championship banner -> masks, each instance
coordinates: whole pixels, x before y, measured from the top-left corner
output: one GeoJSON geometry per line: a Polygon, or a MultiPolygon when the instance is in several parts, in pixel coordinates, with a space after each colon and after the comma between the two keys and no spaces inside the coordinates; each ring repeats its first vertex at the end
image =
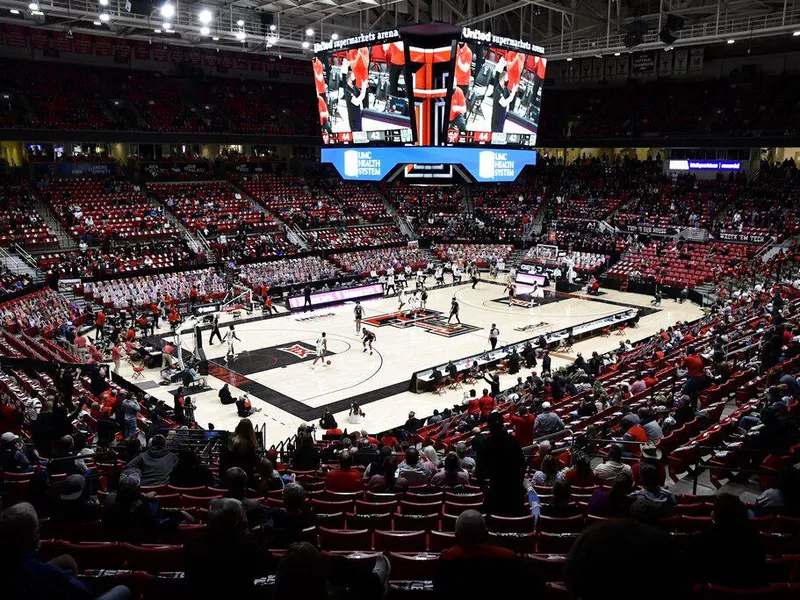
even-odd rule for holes
{"type": "Polygon", "coordinates": [[[630,72],[633,77],[638,77],[652,75],[655,73],[655,51],[644,51],[642,52],[637,52],[632,55],[630,66],[630,72]]]}

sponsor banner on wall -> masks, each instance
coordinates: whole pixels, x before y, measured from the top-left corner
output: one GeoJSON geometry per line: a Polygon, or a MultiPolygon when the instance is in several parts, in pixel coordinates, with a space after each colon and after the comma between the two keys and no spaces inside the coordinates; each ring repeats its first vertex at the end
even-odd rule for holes
{"type": "Polygon", "coordinates": [[[92,36],[85,34],[75,33],[73,36],[73,42],[75,53],[82,54],[91,54],[92,50],[92,36]]]}
{"type": "Polygon", "coordinates": [[[235,163],[234,168],[235,172],[243,174],[273,173],[275,163],[263,162],[244,162],[240,163],[235,163]]]}
{"type": "Polygon", "coordinates": [[[635,77],[647,76],[655,74],[656,62],[656,56],[655,51],[645,51],[641,52],[637,52],[632,55],[630,63],[630,71],[632,76],[635,77]]]}
{"type": "Polygon", "coordinates": [[[698,48],[691,48],[689,58],[689,73],[694,74],[700,74],[703,72],[704,62],[704,48],[700,47],[698,48]]]}
{"type": "Polygon", "coordinates": [[[672,73],[672,66],[674,51],[666,52],[662,51],[659,55],[658,62],[658,73],[659,77],[669,77],[672,73]]]}
{"type": "Polygon", "coordinates": [[[60,52],[72,52],[72,39],[68,38],[64,32],[52,32],[52,45],[54,49],[60,52]]]}
{"type": "Polygon", "coordinates": [[[209,173],[209,164],[205,161],[199,162],[190,162],[182,163],[162,162],[142,163],[142,169],[149,179],[159,179],[182,175],[203,175],[209,173]]]}
{"type": "Polygon", "coordinates": [[[650,235],[674,235],[678,233],[678,229],[671,227],[662,227],[639,225],[630,225],[625,228],[631,232],[650,235]]]}
{"type": "Polygon", "coordinates": [[[80,177],[96,175],[102,175],[104,176],[116,174],[116,163],[33,163],[33,168],[35,176],[42,176],[47,175],[61,177],[80,177]]]}

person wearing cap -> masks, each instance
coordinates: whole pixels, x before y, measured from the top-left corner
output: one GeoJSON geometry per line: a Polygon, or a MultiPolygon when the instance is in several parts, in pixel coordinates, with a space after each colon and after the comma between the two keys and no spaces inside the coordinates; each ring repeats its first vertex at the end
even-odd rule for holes
{"type": "Polygon", "coordinates": [[[638,471],[641,479],[641,488],[630,495],[634,500],[641,499],[657,507],[661,510],[668,511],[675,507],[676,501],[675,496],[667,490],[661,487],[659,481],[659,474],[657,466],[651,462],[643,463],[638,471]]]}
{"type": "Polygon", "coordinates": [[[153,437],[147,450],[138,455],[129,462],[127,466],[141,470],[141,485],[149,486],[169,484],[171,473],[178,461],[177,455],[167,450],[165,437],[159,434],[153,437]]]}
{"type": "Polygon", "coordinates": [[[33,468],[28,458],[23,449],[22,441],[20,437],[12,432],[4,432],[0,438],[0,467],[4,472],[19,473],[32,472],[33,468]]]}
{"type": "Polygon", "coordinates": [[[88,498],[86,492],[87,482],[82,474],[74,474],[67,477],[65,481],[54,485],[57,492],[58,500],[52,510],[51,517],[61,523],[76,524],[93,522],[100,518],[100,505],[88,498]]]}
{"type": "Polygon", "coordinates": [[[534,433],[536,437],[542,437],[556,433],[565,429],[565,425],[562,419],[552,411],[550,402],[542,402],[542,412],[536,416],[534,423],[534,433]]]}
{"type": "Polygon", "coordinates": [[[642,483],[640,471],[643,465],[648,464],[655,466],[658,472],[658,485],[664,486],[666,481],[666,470],[662,458],[662,453],[653,442],[649,442],[641,446],[641,457],[640,461],[632,466],[632,473],[636,485],[642,485],[642,483]]]}
{"type": "Polygon", "coordinates": [[[134,530],[143,534],[156,534],[175,530],[183,522],[194,523],[193,517],[184,511],[165,513],[161,511],[155,492],[142,493],[141,489],[142,481],[141,474],[137,469],[128,467],[120,476],[116,492],[109,492],[106,497],[101,510],[101,517],[104,525],[118,529],[127,529],[134,530]]]}

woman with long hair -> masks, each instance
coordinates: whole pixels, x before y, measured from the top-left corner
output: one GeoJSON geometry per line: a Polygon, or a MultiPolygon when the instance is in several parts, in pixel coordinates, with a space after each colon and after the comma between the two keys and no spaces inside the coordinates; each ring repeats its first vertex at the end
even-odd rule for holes
{"type": "Polygon", "coordinates": [[[253,480],[254,475],[259,459],[258,453],[259,445],[254,428],[251,421],[246,418],[240,420],[233,433],[229,437],[226,444],[221,447],[219,462],[219,472],[224,473],[232,467],[240,467],[247,473],[249,480],[253,480]]]}
{"type": "Polygon", "coordinates": [[[363,423],[365,415],[356,402],[351,403],[351,404],[348,416],[348,423],[353,424],[359,424],[363,423]]]}
{"type": "Polygon", "coordinates": [[[559,472],[557,460],[551,453],[542,460],[540,470],[535,473],[532,480],[534,485],[547,486],[553,486],[557,478],[559,472]]]}

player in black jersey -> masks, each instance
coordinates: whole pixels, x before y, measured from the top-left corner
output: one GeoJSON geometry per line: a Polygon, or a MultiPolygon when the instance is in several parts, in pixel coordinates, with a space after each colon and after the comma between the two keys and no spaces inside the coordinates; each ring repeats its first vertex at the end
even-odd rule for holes
{"type": "Polygon", "coordinates": [[[460,326],[461,322],[459,316],[459,311],[460,307],[457,299],[453,296],[451,303],[450,313],[447,321],[448,325],[454,317],[460,326]]]}
{"type": "Polygon", "coordinates": [[[371,331],[364,329],[363,332],[363,352],[366,353],[368,348],[371,356],[373,353],[372,344],[376,338],[375,334],[371,331]]]}
{"type": "Polygon", "coordinates": [[[363,315],[363,308],[358,300],[354,308],[354,313],[356,326],[356,330],[357,334],[361,332],[361,323],[363,315]]]}

